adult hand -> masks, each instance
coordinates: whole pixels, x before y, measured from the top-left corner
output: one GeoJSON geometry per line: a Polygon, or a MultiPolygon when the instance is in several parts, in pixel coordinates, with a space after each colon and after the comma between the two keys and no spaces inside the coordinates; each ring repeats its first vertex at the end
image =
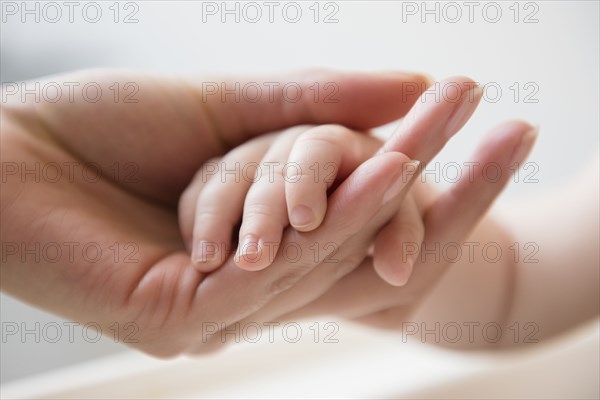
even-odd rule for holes
{"type": "MultiPolygon", "coordinates": [[[[289,272],[287,286],[292,286],[268,304],[240,319],[240,324],[302,318],[313,315],[332,314],[351,318],[368,317],[369,322],[396,324],[403,321],[396,311],[406,314],[415,309],[444,274],[448,263],[439,262],[439,253],[424,257],[420,245],[426,249],[451,243],[460,244],[476,225],[509,180],[515,164],[523,162],[533,144],[535,129],[525,122],[508,122],[491,131],[472,159],[473,170],[446,192],[438,195],[419,181],[414,189],[423,225],[403,219],[401,204],[410,186],[406,187],[394,200],[382,205],[380,194],[372,185],[382,177],[377,174],[383,167],[377,165],[380,155],[360,166],[335,192],[328,207],[326,222],[338,221],[332,227],[305,234],[290,230],[283,243],[301,243],[301,248],[334,243],[336,248],[334,264],[324,253],[317,264],[312,259],[314,252],[310,252],[296,263],[296,272],[289,272]],[[379,275],[405,274],[407,262],[404,244],[410,244],[414,255],[414,275],[404,287],[394,287],[383,281],[379,275]],[[499,179],[489,179],[484,171],[492,163],[498,167],[499,179]],[[373,268],[373,259],[365,258],[368,249],[377,236],[374,256],[379,265],[373,268]],[[363,197],[371,194],[372,204],[367,203],[363,197]],[[377,212],[370,211],[375,204],[381,204],[377,212]]],[[[462,126],[477,106],[477,94],[469,93],[468,87],[473,88],[473,82],[465,78],[453,78],[440,84],[436,91],[455,83],[464,90],[452,99],[463,98],[464,102],[448,101],[435,102],[436,96],[423,94],[424,101],[409,114],[390,140],[383,146],[383,156],[401,156],[394,152],[399,151],[426,164],[462,126]],[[456,114],[461,113],[457,123],[456,114]],[[469,104],[466,110],[460,107],[469,104]]],[[[269,270],[285,269],[281,258],[273,263],[269,270]]],[[[223,268],[226,274],[237,274],[231,262],[223,268]]],[[[499,228],[490,233],[496,240],[504,234],[499,228]]],[[[229,301],[230,293],[216,293],[212,295],[229,301]]],[[[403,164],[401,159],[388,159],[387,163],[403,164]]],[[[225,340],[226,336],[215,334],[215,340],[225,340]]],[[[497,309],[500,314],[503,304],[499,304],[497,309]]]]}
{"type": "MultiPolygon", "coordinates": [[[[222,268],[213,274],[203,274],[191,266],[177,226],[176,204],[183,189],[203,162],[256,135],[302,123],[320,124],[334,122],[362,130],[391,121],[405,114],[426,86],[426,78],[416,75],[395,74],[344,74],[320,72],[303,73],[287,77],[238,81],[241,88],[248,82],[275,89],[257,99],[225,94],[236,82],[222,88],[220,80],[170,79],[127,73],[94,71],[55,77],[40,82],[39,88],[74,88],[54,102],[45,97],[40,103],[32,96],[3,92],[1,147],[2,163],[1,224],[2,244],[1,290],[30,303],[73,320],[96,323],[105,331],[132,321],[139,330],[132,345],[159,357],[197,350],[200,321],[238,321],[293,284],[300,277],[298,265],[288,265],[259,274],[222,268]],[[300,101],[291,102],[285,84],[291,82],[303,92],[300,101]],[[335,90],[331,103],[324,102],[333,93],[325,90],[326,83],[335,90]],[[99,101],[94,91],[103,93],[99,101]]],[[[324,226],[319,240],[340,241],[359,229],[380,206],[380,198],[356,194],[356,201],[365,207],[365,214],[349,219],[346,214],[352,196],[340,196],[339,211],[324,226]],[[334,233],[343,224],[347,229],[334,233]]],[[[390,175],[402,159],[390,154],[379,159],[378,179],[361,183],[361,190],[384,191],[390,183],[390,175]]],[[[131,332],[120,330],[119,335],[124,340],[131,332]]]]}

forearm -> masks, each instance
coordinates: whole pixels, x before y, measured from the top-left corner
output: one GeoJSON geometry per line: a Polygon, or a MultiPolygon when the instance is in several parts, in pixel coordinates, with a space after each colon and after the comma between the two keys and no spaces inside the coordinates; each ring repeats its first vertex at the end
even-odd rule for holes
{"type": "Polygon", "coordinates": [[[435,253],[433,251],[424,257],[438,256],[441,261],[456,261],[447,266],[443,276],[429,292],[422,302],[418,302],[408,312],[402,323],[402,329],[407,337],[412,337],[424,342],[455,348],[474,349],[500,344],[509,333],[506,328],[516,322],[511,319],[510,312],[515,282],[516,271],[515,257],[517,257],[514,240],[502,226],[491,216],[487,215],[463,243],[441,243],[435,253]]]}
{"type": "MultiPolygon", "coordinates": [[[[540,341],[598,315],[599,282],[598,183],[596,163],[591,169],[595,173],[589,174],[570,188],[564,188],[558,193],[506,211],[498,224],[490,217],[483,221],[467,241],[479,244],[479,251],[475,251],[475,262],[471,264],[465,256],[451,266],[445,275],[424,301],[413,311],[410,321],[418,324],[420,334],[424,328],[436,330],[436,322],[440,324],[439,344],[452,347],[472,348],[506,346],[540,341]],[[462,338],[455,343],[443,334],[445,325],[454,340],[453,323],[461,327],[462,338]],[[496,242],[502,250],[502,257],[494,263],[496,242]],[[503,332],[496,342],[499,326],[503,332]],[[482,249],[488,244],[488,254],[482,249]]],[[[422,338],[429,342],[436,340],[434,333],[422,338]]]]}
{"type": "Polygon", "coordinates": [[[556,192],[531,202],[518,213],[512,213],[512,218],[506,221],[512,228],[512,235],[519,241],[534,240],[539,247],[539,252],[536,256],[538,263],[520,263],[517,270],[517,286],[514,293],[514,304],[511,311],[511,318],[521,320],[534,320],[539,326],[539,337],[544,338],[556,334],[584,321],[597,316],[600,310],[599,302],[600,262],[598,250],[600,239],[599,228],[598,161],[597,157],[585,173],[574,184],[560,188],[556,192]]]}

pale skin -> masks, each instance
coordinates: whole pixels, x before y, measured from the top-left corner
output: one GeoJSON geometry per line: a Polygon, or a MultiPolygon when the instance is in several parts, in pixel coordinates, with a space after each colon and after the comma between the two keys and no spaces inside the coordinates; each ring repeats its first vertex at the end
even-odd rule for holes
{"type": "MultiPolygon", "coordinates": [[[[443,284],[462,270],[456,264],[444,270],[416,261],[410,281],[402,287],[395,287],[378,277],[366,255],[378,232],[391,240],[402,240],[384,231],[393,229],[389,221],[402,210],[408,186],[392,199],[384,202],[385,194],[401,177],[402,166],[414,158],[426,164],[448,139],[445,119],[425,119],[427,125],[404,123],[384,148],[390,151],[362,161],[329,197],[324,221],[310,233],[285,228],[281,244],[296,243],[306,250],[315,243],[335,243],[337,264],[324,264],[327,254],[306,253],[293,265],[279,256],[263,271],[243,271],[230,258],[221,268],[204,274],[193,266],[178,227],[176,207],[185,187],[204,162],[255,136],[302,124],[340,124],[356,130],[368,129],[399,118],[409,110],[421,91],[409,94],[404,84],[411,81],[424,89],[426,78],[417,75],[305,73],[280,80],[304,82],[307,86],[316,81],[339,83],[341,100],[335,104],[306,103],[289,104],[277,97],[274,102],[254,104],[202,101],[198,80],[167,79],[98,71],[56,78],[68,81],[100,81],[107,87],[115,81],[138,81],[140,102],[132,105],[109,101],[92,104],[79,100],[74,103],[37,104],[13,102],[2,106],[2,161],[31,163],[96,162],[104,168],[133,161],[139,168],[137,181],[131,182],[104,175],[98,182],[85,181],[78,173],[72,182],[33,182],[10,175],[2,185],[2,241],[31,246],[51,242],[98,243],[106,250],[114,243],[136,243],[138,250],[135,263],[127,263],[122,256],[115,263],[111,255],[93,263],[76,253],[76,259],[58,262],[22,260],[19,253],[2,260],[2,291],[71,320],[98,322],[104,329],[116,322],[135,322],[141,329],[134,347],[160,357],[207,351],[221,344],[218,340],[198,342],[204,321],[228,324],[292,318],[325,312],[376,323],[401,321],[395,311],[410,312],[425,300],[435,300],[433,293],[450,293],[457,289],[443,284]],[[359,280],[361,287],[372,289],[357,292],[353,286],[359,280]]],[[[424,241],[459,241],[465,238],[506,183],[459,182],[453,191],[424,197],[424,241]]],[[[498,127],[473,158],[480,161],[495,160],[508,172],[515,150],[532,131],[532,125],[513,121],[498,127]]],[[[587,300],[598,291],[590,282],[597,271],[595,260],[582,256],[581,274],[571,277],[574,288],[580,283],[587,300]]],[[[486,217],[471,235],[512,238],[508,230],[486,217]]],[[[509,294],[499,289],[476,301],[504,315],[504,301],[509,294]]],[[[597,313],[597,308],[553,320],[554,333],[597,313]]],[[[476,279],[495,289],[506,268],[496,268],[493,276],[476,279]]],[[[528,309],[516,298],[511,312],[528,309]]],[[[459,276],[467,284],[476,278],[465,272],[459,276]]],[[[397,247],[383,243],[378,255],[397,247]]],[[[455,109],[445,108],[447,118],[455,109]]]]}
{"type": "MultiPolygon", "coordinates": [[[[239,267],[248,270],[261,270],[271,264],[278,250],[284,228],[290,225],[300,232],[310,232],[317,228],[324,219],[327,207],[327,192],[331,186],[347,177],[360,163],[374,155],[377,150],[385,151],[378,139],[337,126],[327,125],[315,127],[298,127],[276,137],[262,137],[237,148],[221,159],[206,163],[186,190],[180,201],[179,219],[183,237],[192,255],[192,261],[200,271],[211,271],[225,262],[229,254],[235,250],[230,242],[237,221],[242,220],[234,260],[239,267]],[[248,166],[252,166],[250,174],[232,174],[236,169],[246,171],[248,166]]],[[[404,285],[408,279],[425,233],[422,217],[425,209],[424,195],[416,196],[409,191],[396,217],[375,241],[375,269],[381,277],[389,283],[398,286],[404,285]],[[394,249],[400,243],[393,238],[401,238],[402,242],[414,244],[411,255],[403,256],[394,249]]],[[[452,78],[438,83],[425,94],[405,119],[425,131],[433,119],[447,120],[445,136],[449,139],[468,119],[481,99],[482,91],[472,81],[461,78],[452,78]],[[453,101],[431,102],[424,101],[442,89],[458,83],[467,89],[462,95],[446,94],[453,101]]],[[[419,160],[404,165],[404,178],[395,189],[399,192],[410,179],[410,173],[418,173],[419,160]]]]}
{"type": "MultiPolygon", "coordinates": [[[[411,327],[434,329],[435,324],[459,323],[466,333],[455,343],[436,341],[432,335],[425,339],[439,345],[464,349],[499,348],[527,344],[526,338],[531,334],[532,343],[541,342],[580,324],[597,318],[599,313],[599,268],[600,262],[597,245],[600,239],[598,224],[598,157],[576,181],[552,193],[519,204],[518,208],[505,209],[483,219],[466,241],[482,243],[499,243],[507,256],[495,263],[483,258],[481,252],[476,252],[474,262],[468,262],[466,257],[451,265],[428,296],[421,296],[423,288],[431,285],[432,277],[440,272],[435,269],[443,265],[427,262],[417,265],[411,278],[405,286],[399,288],[384,284],[373,271],[371,259],[366,260],[358,269],[341,280],[325,294],[308,306],[287,315],[286,319],[293,320],[312,315],[335,315],[394,330],[411,327]],[[468,323],[479,322],[479,328],[486,323],[498,323],[504,330],[498,343],[484,338],[478,330],[472,342],[466,334],[468,323]],[[518,262],[514,263],[514,243],[523,243],[535,242],[540,249],[535,255],[536,262],[527,262],[522,249],[518,262]],[[548,229],[547,215],[558,215],[552,222],[552,229],[548,229]],[[554,232],[577,232],[572,236],[558,234],[554,232]],[[351,298],[344,297],[351,291],[357,295],[351,298]]],[[[421,331],[409,335],[422,341],[421,331]]]]}

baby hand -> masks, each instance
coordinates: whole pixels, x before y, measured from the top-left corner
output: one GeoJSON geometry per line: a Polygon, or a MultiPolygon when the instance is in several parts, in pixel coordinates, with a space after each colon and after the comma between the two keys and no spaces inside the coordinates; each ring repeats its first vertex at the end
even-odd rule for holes
{"type": "Polygon", "coordinates": [[[180,220],[182,227],[187,224],[192,213],[183,209],[195,208],[191,246],[193,262],[200,271],[208,272],[221,265],[232,251],[232,236],[237,234],[234,229],[241,219],[238,245],[234,260],[239,267],[248,270],[260,270],[270,265],[278,251],[284,229],[289,225],[302,232],[308,232],[319,227],[326,215],[328,191],[342,179],[346,177],[360,164],[372,156],[381,146],[381,141],[371,136],[353,131],[338,125],[324,125],[315,127],[301,126],[290,129],[280,134],[259,137],[232,150],[220,160],[205,163],[180,201],[180,220]]]}

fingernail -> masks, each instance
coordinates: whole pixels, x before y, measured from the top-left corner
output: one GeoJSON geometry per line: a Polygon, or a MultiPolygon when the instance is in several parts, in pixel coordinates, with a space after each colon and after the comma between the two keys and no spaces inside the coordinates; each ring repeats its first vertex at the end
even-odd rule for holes
{"type": "Polygon", "coordinates": [[[210,242],[203,240],[196,242],[196,246],[193,248],[192,257],[192,262],[196,264],[200,264],[212,262],[217,259],[217,247],[215,243],[210,242]]]}
{"type": "Polygon", "coordinates": [[[483,92],[482,86],[477,86],[470,89],[464,93],[458,102],[459,104],[448,120],[445,129],[445,134],[448,139],[454,135],[468,120],[477,106],[482,96],[483,92]]]}
{"type": "Polygon", "coordinates": [[[539,132],[539,126],[535,126],[535,127],[523,135],[520,142],[516,147],[511,158],[511,164],[523,162],[527,156],[536,140],[539,132]]]}
{"type": "Polygon", "coordinates": [[[390,187],[385,193],[383,197],[383,204],[387,203],[394,198],[399,195],[404,188],[410,181],[412,177],[417,171],[421,161],[413,160],[409,162],[404,164],[402,170],[399,175],[395,180],[390,187]]]}
{"type": "Polygon", "coordinates": [[[246,235],[240,243],[238,247],[237,256],[241,257],[258,254],[260,250],[259,244],[259,240],[256,236],[249,234],[251,235],[246,235]]]}
{"type": "Polygon", "coordinates": [[[293,226],[297,228],[301,228],[309,226],[314,222],[314,216],[312,211],[309,207],[302,205],[298,205],[293,208],[290,215],[290,222],[293,226]]]}

